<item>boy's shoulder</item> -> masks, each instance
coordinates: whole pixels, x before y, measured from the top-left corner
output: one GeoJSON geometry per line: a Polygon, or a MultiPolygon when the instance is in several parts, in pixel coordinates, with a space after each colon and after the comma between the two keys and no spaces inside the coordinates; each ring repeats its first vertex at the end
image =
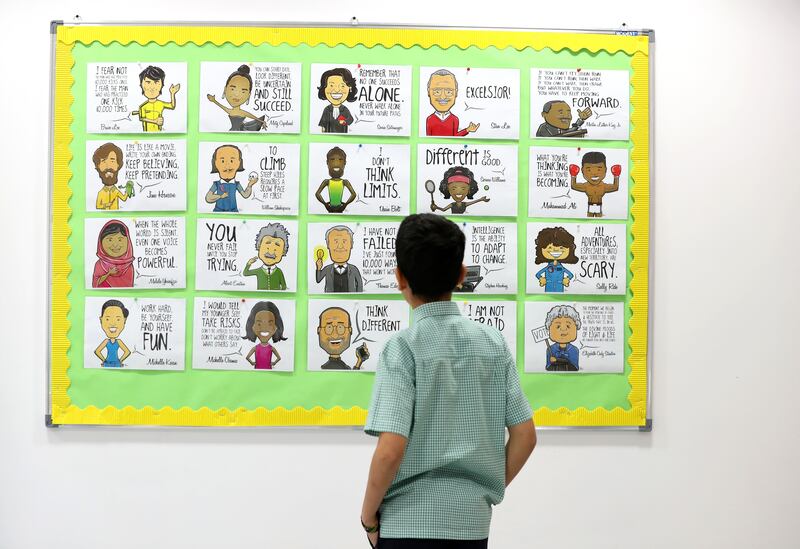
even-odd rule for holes
{"type": "Polygon", "coordinates": [[[401,358],[405,355],[410,355],[413,357],[412,347],[409,342],[413,327],[413,325],[391,335],[384,344],[380,354],[382,358],[401,358]]]}

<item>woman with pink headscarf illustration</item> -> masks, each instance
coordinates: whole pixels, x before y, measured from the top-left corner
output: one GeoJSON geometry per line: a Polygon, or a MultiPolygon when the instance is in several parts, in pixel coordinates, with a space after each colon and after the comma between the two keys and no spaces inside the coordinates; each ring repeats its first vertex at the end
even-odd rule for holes
{"type": "Polygon", "coordinates": [[[134,269],[133,265],[134,257],[128,228],[121,221],[113,219],[107,222],[99,232],[96,254],[98,258],[95,264],[92,277],[92,288],[100,288],[133,287],[134,275],[134,269]]]}

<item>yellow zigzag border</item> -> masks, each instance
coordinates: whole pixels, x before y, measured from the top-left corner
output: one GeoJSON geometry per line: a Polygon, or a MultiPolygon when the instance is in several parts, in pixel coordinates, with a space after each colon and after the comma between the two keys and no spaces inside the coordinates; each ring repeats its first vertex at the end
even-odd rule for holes
{"type": "Polygon", "coordinates": [[[70,161],[72,86],[72,48],[75,43],[165,43],[264,44],[368,46],[435,47],[523,48],[617,53],[623,52],[632,56],[633,75],[631,100],[633,125],[632,140],[633,179],[631,288],[630,349],[630,409],[540,408],[535,411],[536,424],[550,426],[636,426],[645,424],[647,389],[646,355],[647,351],[649,219],[649,80],[648,37],[569,33],[511,31],[342,28],[168,27],[105,26],[101,27],[58,26],[56,43],[52,227],[52,323],[51,360],[52,422],[58,424],[157,425],[207,426],[352,425],[364,425],[367,411],[361,407],[305,408],[210,409],[134,407],[80,408],[70,403],[67,352],[69,348],[67,315],[69,310],[69,235],[70,161]]]}
{"type": "Polygon", "coordinates": [[[224,27],[157,26],[153,27],[123,26],[63,26],[58,28],[57,39],[65,44],[99,42],[105,45],[115,42],[125,45],[134,42],[144,45],[152,41],[162,45],[172,42],[181,45],[188,43],[220,45],[230,43],[237,46],[246,43],[253,45],[268,44],[274,46],[285,43],[294,46],[302,44],[313,46],[324,44],[332,47],[340,44],[349,47],[362,45],[370,48],[379,45],[388,48],[398,46],[406,48],[420,46],[426,49],[436,46],[443,48],[456,47],[463,49],[471,47],[504,49],[510,47],[520,50],[530,48],[539,50],[547,48],[557,52],[565,48],[575,52],[586,50],[591,52],[606,51],[611,54],[622,52],[630,55],[648,52],[648,37],[551,32],[519,31],[392,28],[326,27],[314,28],[263,28],[234,26],[224,27]]]}

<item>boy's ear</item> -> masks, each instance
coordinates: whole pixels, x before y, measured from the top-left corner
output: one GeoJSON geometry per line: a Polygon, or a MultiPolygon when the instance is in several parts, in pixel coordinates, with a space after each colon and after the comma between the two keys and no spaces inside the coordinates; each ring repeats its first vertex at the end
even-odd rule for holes
{"type": "Polygon", "coordinates": [[[398,284],[398,288],[401,292],[408,287],[408,281],[397,266],[395,269],[395,274],[396,280],[398,284]]]}
{"type": "Polygon", "coordinates": [[[467,273],[467,269],[465,265],[462,263],[458,279],[457,286],[460,286],[464,281],[467,273]]]}

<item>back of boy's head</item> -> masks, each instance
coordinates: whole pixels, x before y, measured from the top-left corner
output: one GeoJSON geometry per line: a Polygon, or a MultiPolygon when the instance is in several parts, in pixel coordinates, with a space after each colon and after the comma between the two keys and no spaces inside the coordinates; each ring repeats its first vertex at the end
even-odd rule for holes
{"type": "Polygon", "coordinates": [[[408,282],[412,292],[417,296],[430,300],[435,300],[453,291],[458,282],[463,262],[465,243],[465,236],[456,224],[443,217],[432,214],[414,214],[405,218],[400,226],[396,241],[396,250],[397,266],[408,282]]]}

